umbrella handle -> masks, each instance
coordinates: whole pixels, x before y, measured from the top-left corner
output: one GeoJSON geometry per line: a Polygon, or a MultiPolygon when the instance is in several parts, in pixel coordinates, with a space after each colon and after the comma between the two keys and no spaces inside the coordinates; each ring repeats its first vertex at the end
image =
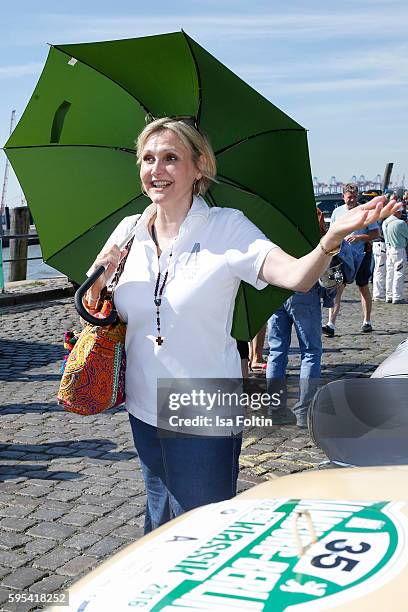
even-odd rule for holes
{"type": "Polygon", "coordinates": [[[116,310],[114,307],[106,318],[97,318],[90,314],[85,308],[83,304],[83,298],[88,289],[92,286],[96,279],[100,277],[105,271],[105,266],[99,266],[85,281],[78,289],[75,294],[74,301],[76,310],[83,319],[92,325],[97,326],[106,326],[115,323],[119,317],[116,310]]]}

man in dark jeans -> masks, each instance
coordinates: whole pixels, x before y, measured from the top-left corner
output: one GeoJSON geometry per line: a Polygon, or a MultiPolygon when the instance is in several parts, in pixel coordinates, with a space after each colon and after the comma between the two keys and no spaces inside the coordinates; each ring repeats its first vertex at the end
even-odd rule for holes
{"type": "MultiPolygon", "coordinates": [[[[371,264],[372,254],[371,241],[379,237],[379,232],[378,223],[368,225],[366,228],[353,232],[344,239],[352,246],[353,256],[358,269],[355,280],[360,292],[361,302],[363,314],[363,322],[361,328],[362,333],[368,333],[372,331],[371,319],[372,301],[369,285],[369,279],[371,275],[371,264]]],[[[353,183],[349,183],[344,186],[343,193],[343,197],[345,204],[339,207],[334,210],[331,219],[331,224],[350,209],[358,205],[358,186],[353,183]]],[[[325,335],[330,337],[334,336],[336,319],[340,309],[341,299],[346,285],[338,284],[334,307],[329,310],[329,316],[328,323],[321,328],[325,335]]]]}
{"type": "MultiPolygon", "coordinates": [[[[269,414],[272,418],[274,425],[295,424],[299,427],[306,428],[308,411],[310,403],[318,386],[321,373],[321,364],[322,348],[321,327],[322,323],[321,308],[322,287],[317,283],[307,292],[295,292],[269,319],[267,332],[269,351],[266,373],[268,391],[271,397],[277,391],[280,395],[280,402],[279,407],[271,408],[269,414]],[[293,326],[297,336],[301,358],[299,389],[299,398],[292,411],[287,406],[287,396],[286,373],[293,326]]],[[[326,230],[323,215],[320,210],[316,207],[321,236],[325,234],[326,230]]]]}

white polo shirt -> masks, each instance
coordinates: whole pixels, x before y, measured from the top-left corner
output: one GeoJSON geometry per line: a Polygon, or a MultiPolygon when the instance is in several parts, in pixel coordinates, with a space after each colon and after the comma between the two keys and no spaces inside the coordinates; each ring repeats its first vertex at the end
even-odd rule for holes
{"type": "MultiPolygon", "coordinates": [[[[172,247],[165,249],[158,260],[156,247],[148,231],[148,224],[156,209],[154,203],[147,207],[137,223],[134,241],[115,292],[115,304],[121,318],[127,323],[126,346],[127,363],[126,378],[126,407],[131,414],[149,424],[157,425],[156,391],[158,378],[241,378],[240,358],[231,331],[235,299],[241,279],[259,289],[265,288],[266,283],[258,279],[258,274],[268,252],[275,246],[240,210],[207,206],[203,198],[195,197],[191,208],[173,244],[172,258],[168,258],[172,247]],[[159,263],[162,277],[169,264],[169,271],[160,308],[161,334],[164,340],[162,346],[157,344],[156,310],[154,296],[159,263]]],[[[137,215],[123,219],[106,244],[119,244],[129,233],[137,219],[137,215]]]]}

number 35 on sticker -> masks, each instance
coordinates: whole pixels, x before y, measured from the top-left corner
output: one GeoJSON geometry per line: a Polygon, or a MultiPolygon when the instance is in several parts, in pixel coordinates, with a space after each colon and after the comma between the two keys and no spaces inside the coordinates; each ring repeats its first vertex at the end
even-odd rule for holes
{"type": "Polygon", "coordinates": [[[311,547],[295,566],[294,571],[334,582],[340,586],[346,586],[360,579],[374,568],[382,559],[388,550],[389,542],[389,536],[385,533],[360,533],[333,531],[326,537],[311,547]]]}

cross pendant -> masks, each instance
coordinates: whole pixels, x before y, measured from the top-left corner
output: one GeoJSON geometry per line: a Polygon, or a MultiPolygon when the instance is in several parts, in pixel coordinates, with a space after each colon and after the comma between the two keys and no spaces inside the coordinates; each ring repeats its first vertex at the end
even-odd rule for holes
{"type": "Polygon", "coordinates": [[[163,339],[161,336],[159,336],[156,338],[156,342],[159,346],[162,345],[164,340],[163,339]]]}

